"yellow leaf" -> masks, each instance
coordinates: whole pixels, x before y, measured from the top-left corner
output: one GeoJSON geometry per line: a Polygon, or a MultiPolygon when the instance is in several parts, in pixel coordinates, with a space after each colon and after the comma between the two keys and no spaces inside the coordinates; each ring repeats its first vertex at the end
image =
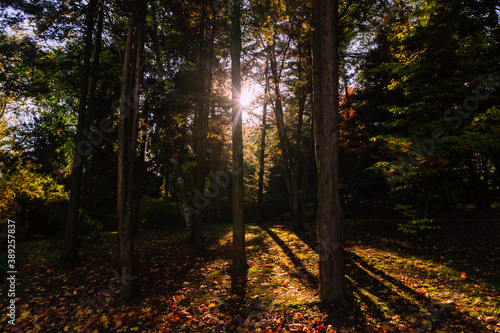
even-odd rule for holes
{"type": "Polygon", "coordinates": [[[460,278],[464,279],[468,278],[467,277],[465,272],[462,272],[460,278]]]}
{"type": "Polygon", "coordinates": [[[101,314],[100,321],[100,322],[104,324],[108,324],[108,319],[106,315],[104,313],[102,316],[101,314]]]}

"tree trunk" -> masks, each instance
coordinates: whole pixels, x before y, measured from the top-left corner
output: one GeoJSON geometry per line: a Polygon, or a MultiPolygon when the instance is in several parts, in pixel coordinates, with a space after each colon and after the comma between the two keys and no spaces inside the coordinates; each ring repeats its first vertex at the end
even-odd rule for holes
{"type": "Polygon", "coordinates": [[[338,141],[339,137],[338,122],[339,103],[338,90],[339,75],[338,70],[339,63],[338,48],[338,0],[316,0],[313,48],[313,73],[314,95],[313,114],[315,134],[316,159],[318,171],[318,225],[320,252],[319,266],[320,284],[320,297],[322,301],[334,303],[342,307],[346,306],[350,303],[351,295],[347,287],[344,271],[344,262],[342,228],[342,217],[339,187],[339,178],[338,141]]]}
{"type": "Polygon", "coordinates": [[[142,197],[142,190],[144,178],[146,170],[145,156],[146,152],[147,132],[147,126],[149,115],[149,104],[146,100],[144,107],[144,111],[143,115],[144,119],[144,125],[142,127],[143,132],[141,137],[139,149],[139,153],[136,159],[135,163],[137,166],[137,170],[134,175],[135,189],[136,189],[133,193],[133,233],[134,235],[139,233],[139,220],[140,204],[142,197]]]}
{"type": "MultiPolygon", "coordinates": [[[[203,194],[205,193],[206,184],[205,184],[207,172],[207,139],[210,104],[211,62],[211,49],[208,42],[208,22],[207,3],[203,0],[202,9],[202,14],[200,30],[200,62],[199,66],[200,80],[200,89],[201,93],[198,97],[198,108],[196,117],[195,144],[196,160],[195,183],[197,189],[203,194]]],[[[203,243],[202,226],[206,215],[206,211],[202,211],[194,216],[193,233],[193,249],[195,254],[200,253],[204,247],[203,243]]]]}
{"type": "Polygon", "coordinates": [[[171,138],[170,143],[171,149],[173,154],[172,158],[180,193],[181,201],[181,212],[185,221],[187,229],[186,241],[191,242],[193,241],[193,222],[192,224],[193,209],[189,205],[191,202],[191,195],[190,197],[191,189],[190,184],[187,177],[183,174],[182,169],[182,163],[180,154],[177,149],[175,142],[174,143],[175,138],[171,138]]]}
{"type": "Polygon", "coordinates": [[[232,151],[233,155],[232,176],[232,193],[233,227],[233,257],[232,264],[229,270],[232,282],[232,293],[238,293],[240,282],[245,283],[248,266],[246,259],[245,242],[244,208],[243,193],[243,149],[242,126],[241,85],[241,72],[240,68],[241,46],[241,30],[240,26],[241,10],[241,0],[233,0],[233,7],[231,33],[231,70],[232,92],[232,151]]]}
{"type": "Polygon", "coordinates": [[[265,76],[265,83],[264,100],[262,118],[261,141],[259,164],[258,194],[257,207],[255,222],[258,224],[262,224],[263,198],[264,181],[265,163],[265,148],[266,138],[265,140],[266,132],[266,120],[267,116],[268,94],[269,85],[268,78],[268,65],[269,61],[266,59],[265,76]]]}
{"type": "Polygon", "coordinates": [[[310,165],[311,165],[310,161],[313,157],[314,151],[314,128],[312,118],[311,119],[310,130],[308,148],[306,156],[305,166],[303,172],[303,184],[301,200],[300,205],[299,218],[301,219],[300,224],[304,225],[304,214],[305,208],[307,201],[307,193],[309,186],[309,181],[310,165]]]}
{"type": "Polygon", "coordinates": [[[282,104],[282,100],[279,84],[279,76],[277,68],[276,58],[273,49],[274,45],[268,49],[271,68],[271,73],[273,77],[273,83],[276,101],[275,99],[274,111],[278,133],[279,140],[282,153],[282,163],[284,174],[287,191],[287,195],[292,217],[292,228],[294,225],[295,218],[294,213],[296,213],[293,208],[294,207],[292,179],[291,164],[291,153],[290,142],[287,136],[282,104]]]}
{"type": "Polygon", "coordinates": [[[144,20],[146,8],[142,1],[134,0],[133,5],[132,16],[129,23],[121,83],[120,111],[118,133],[118,190],[117,211],[119,246],[119,253],[121,269],[121,284],[120,301],[125,304],[134,296],[133,269],[133,200],[135,188],[134,181],[134,171],[135,153],[137,142],[137,123],[138,117],[141,52],[142,52],[144,20]]]}
{"type": "MultiPolygon", "coordinates": [[[[303,87],[297,87],[296,94],[299,99],[298,122],[295,137],[296,146],[295,151],[295,155],[293,161],[292,186],[292,228],[295,233],[300,232],[304,230],[304,226],[303,221],[301,214],[299,196],[299,166],[301,151],[301,142],[303,123],[303,119],[305,108],[306,95],[303,91],[303,87]]],[[[301,68],[300,61],[298,66],[299,76],[299,82],[301,79],[301,68]]]]}
{"type": "Polygon", "coordinates": [[[92,36],[94,24],[94,14],[97,2],[96,0],[91,0],[88,6],[88,10],[86,20],[85,44],[83,68],[79,104],[77,130],[75,138],[75,150],[70,185],[70,195],[69,208],[66,222],[65,239],[65,243],[63,253],[63,262],[74,262],[78,257],[77,239],[82,181],[85,157],[90,153],[90,147],[85,147],[85,142],[84,132],[88,132],[87,109],[87,101],[89,77],[92,48],[92,36]]]}

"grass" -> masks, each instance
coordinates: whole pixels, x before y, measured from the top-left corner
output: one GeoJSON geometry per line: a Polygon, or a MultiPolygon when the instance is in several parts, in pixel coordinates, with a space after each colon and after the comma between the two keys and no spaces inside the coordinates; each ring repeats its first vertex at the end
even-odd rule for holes
{"type": "MultiPolygon", "coordinates": [[[[441,229],[422,235],[410,236],[397,232],[397,221],[349,221],[346,230],[346,275],[355,302],[351,308],[341,310],[321,303],[318,298],[318,257],[315,231],[297,236],[286,227],[278,225],[247,226],[247,256],[250,267],[244,292],[241,297],[230,294],[230,279],[227,273],[231,260],[231,225],[209,226],[203,229],[207,245],[204,253],[196,257],[190,256],[190,248],[183,241],[183,230],[143,231],[135,240],[137,297],[128,307],[115,303],[119,291],[117,247],[116,234],[102,232],[94,239],[86,239],[81,261],[73,265],[59,264],[60,254],[57,243],[44,240],[17,243],[18,270],[16,292],[17,320],[13,332],[143,332],[427,332],[500,332],[498,221],[485,221],[440,221],[441,229]]],[[[2,304],[7,304],[6,283],[2,280],[2,304]]],[[[1,316],[2,325],[6,325],[6,316],[1,316]]]]}

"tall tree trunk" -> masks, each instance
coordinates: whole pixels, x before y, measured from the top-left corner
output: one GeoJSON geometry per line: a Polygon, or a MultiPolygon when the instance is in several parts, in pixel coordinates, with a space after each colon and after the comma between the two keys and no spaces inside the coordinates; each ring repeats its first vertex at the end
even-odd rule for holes
{"type": "Polygon", "coordinates": [[[91,148],[85,146],[85,142],[84,132],[89,130],[87,118],[87,101],[89,77],[92,48],[92,37],[94,25],[94,16],[97,0],[90,0],[86,20],[85,43],[83,67],[79,101],[77,130],[75,138],[75,148],[72,172],[71,175],[69,208],[66,222],[65,239],[65,243],[63,253],[63,262],[74,262],[78,257],[77,239],[81,192],[83,171],[85,158],[89,153],[91,148]]]}
{"type": "MultiPolygon", "coordinates": [[[[94,56],[90,77],[91,79],[88,103],[88,108],[85,123],[85,128],[90,130],[92,121],[96,118],[96,107],[97,93],[96,95],[97,88],[97,84],[99,80],[99,73],[100,59],[102,51],[102,39],[103,25],[104,11],[100,5],[97,27],[94,56]]],[[[101,138],[99,132],[92,131],[84,134],[86,135],[88,140],[92,142],[93,146],[97,144],[101,138]]],[[[87,195],[93,196],[95,181],[91,180],[85,188],[87,195]]],[[[98,206],[94,203],[90,202],[91,206],[90,208],[94,213],[98,206]]],[[[92,169],[85,171],[92,174],[92,169]]]]}
{"type": "Polygon", "coordinates": [[[175,143],[176,137],[178,135],[174,135],[170,141],[170,145],[172,153],[172,158],[180,193],[181,201],[181,212],[185,221],[187,229],[186,241],[191,242],[193,241],[193,227],[192,222],[193,214],[193,209],[189,206],[192,198],[190,194],[191,190],[189,179],[182,171],[182,158],[177,146],[175,143]]]}
{"type": "Polygon", "coordinates": [[[305,208],[307,201],[307,194],[309,186],[309,177],[311,161],[313,157],[314,151],[314,126],[312,118],[311,119],[310,130],[308,148],[306,156],[305,166],[303,172],[303,185],[300,206],[299,217],[303,226],[304,222],[304,214],[305,208]]]}
{"type": "MultiPolygon", "coordinates": [[[[300,208],[299,193],[299,166],[301,151],[301,142],[303,123],[303,118],[305,109],[306,95],[303,87],[299,87],[295,90],[299,100],[298,121],[295,137],[296,146],[295,150],[295,154],[293,162],[292,185],[292,227],[294,232],[299,232],[304,230],[304,226],[300,208]]],[[[299,76],[299,82],[301,79],[301,68],[300,61],[298,66],[299,76]]]]}
{"type": "Polygon", "coordinates": [[[314,98],[313,111],[315,134],[316,160],[318,171],[318,227],[320,251],[319,267],[320,283],[320,299],[325,302],[331,302],[343,307],[348,305],[351,298],[345,279],[342,228],[342,216],[339,186],[339,178],[338,141],[339,137],[338,122],[339,103],[338,88],[339,75],[338,70],[339,63],[338,46],[338,0],[316,0],[313,48],[313,70],[314,98]]]}
{"type": "MultiPolygon", "coordinates": [[[[210,105],[210,98],[211,68],[210,69],[211,58],[210,49],[208,41],[208,22],[207,3],[203,0],[202,7],[202,12],[200,32],[200,62],[199,66],[200,80],[200,89],[201,93],[198,97],[198,108],[196,118],[195,143],[196,160],[195,183],[197,189],[204,194],[206,188],[205,184],[207,172],[207,144],[208,124],[210,105]]],[[[200,253],[204,247],[203,243],[202,226],[206,215],[206,211],[202,211],[194,216],[193,231],[193,249],[195,254],[200,253]]]]}
{"type": "Polygon", "coordinates": [[[248,265],[246,260],[245,239],[244,210],[243,191],[243,149],[242,126],[241,85],[241,71],[240,67],[241,47],[241,30],[240,26],[241,10],[241,0],[233,0],[233,7],[231,31],[231,70],[232,92],[232,153],[233,157],[232,174],[232,199],[233,221],[233,257],[232,264],[229,270],[232,282],[232,293],[238,292],[240,282],[245,284],[248,265]]]}
{"type": "Polygon", "coordinates": [[[295,219],[293,205],[293,188],[292,184],[291,157],[291,149],[284,121],[284,116],[282,104],[282,98],[279,83],[279,75],[277,67],[276,58],[274,52],[274,45],[268,49],[271,68],[271,73],[273,77],[273,84],[275,96],[275,100],[274,111],[278,133],[279,140],[282,153],[282,163],[284,174],[287,191],[287,195],[292,217],[292,226],[293,228],[295,219]]]}
{"type": "Polygon", "coordinates": [[[119,117],[118,138],[118,189],[117,212],[120,262],[121,268],[121,286],[120,301],[126,303],[134,296],[133,269],[133,228],[134,224],[133,217],[133,194],[135,190],[134,175],[135,152],[137,144],[137,127],[139,100],[141,54],[142,50],[145,12],[145,3],[139,0],[133,0],[132,15],[129,23],[121,83],[120,113],[119,117]]]}
{"type": "Polygon", "coordinates": [[[142,133],[140,141],[139,152],[135,162],[137,166],[137,170],[134,175],[135,186],[135,190],[133,194],[133,234],[139,234],[139,220],[140,204],[142,197],[142,190],[144,178],[146,170],[146,165],[145,161],[147,137],[147,127],[149,115],[149,104],[146,100],[144,107],[143,118],[144,116],[144,125],[142,125],[142,133]]]}
{"type": "Polygon", "coordinates": [[[266,122],[267,114],[268,96],[269,84],[268,71],[269,61],[267,58],[265,69],[265,83],[264,100],[262,118],[261,141],[259,163],[258,193],[257,206],[255,221],[258,225],[262,223],[263,199],[264,180],[265,164],[265,158],[266,128],[267,124],[266,122]]]}

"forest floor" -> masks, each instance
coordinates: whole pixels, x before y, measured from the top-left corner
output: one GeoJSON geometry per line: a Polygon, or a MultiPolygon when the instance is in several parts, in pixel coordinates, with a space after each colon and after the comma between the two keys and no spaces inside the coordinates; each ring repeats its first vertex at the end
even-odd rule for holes
{"type": "MultiPolygon", "coordinates": [[[[135,240],[137,296],[129,306],[119,305],[116,301],[119,290],[116,248],[116,233],[102,233],[87,238],[81,260],[72,266],[59,263],[60,251],[56,243],[44,240],[17,243],[16,326],[7,325],[5,312],[0,319],[1,326],[13,332],[313,332],[500,332],[500,223],[496,220],[469,220],[439,221],[440,229],[425,232],[427,236],[408,236],[398,231],[394,221],[358,221],[346,222],[346,273],[355,303],[351,308],[341,310],[319,303],[316,235],[311,231],[298,237],[281,225],[247,226],[247,255],[250,267],[244,293],[240,296],[230,295],[230,280],[227,270],[231,262],[231,225],[208,226],[204,230],[207,247],[205,252],[197,258],[190,256],[190,247],[183,242],[184,230],[142,231],[135,240]]],[[[1,285],[2,310],[6,311],[8,287],[4,276],[1,285]]]]}

